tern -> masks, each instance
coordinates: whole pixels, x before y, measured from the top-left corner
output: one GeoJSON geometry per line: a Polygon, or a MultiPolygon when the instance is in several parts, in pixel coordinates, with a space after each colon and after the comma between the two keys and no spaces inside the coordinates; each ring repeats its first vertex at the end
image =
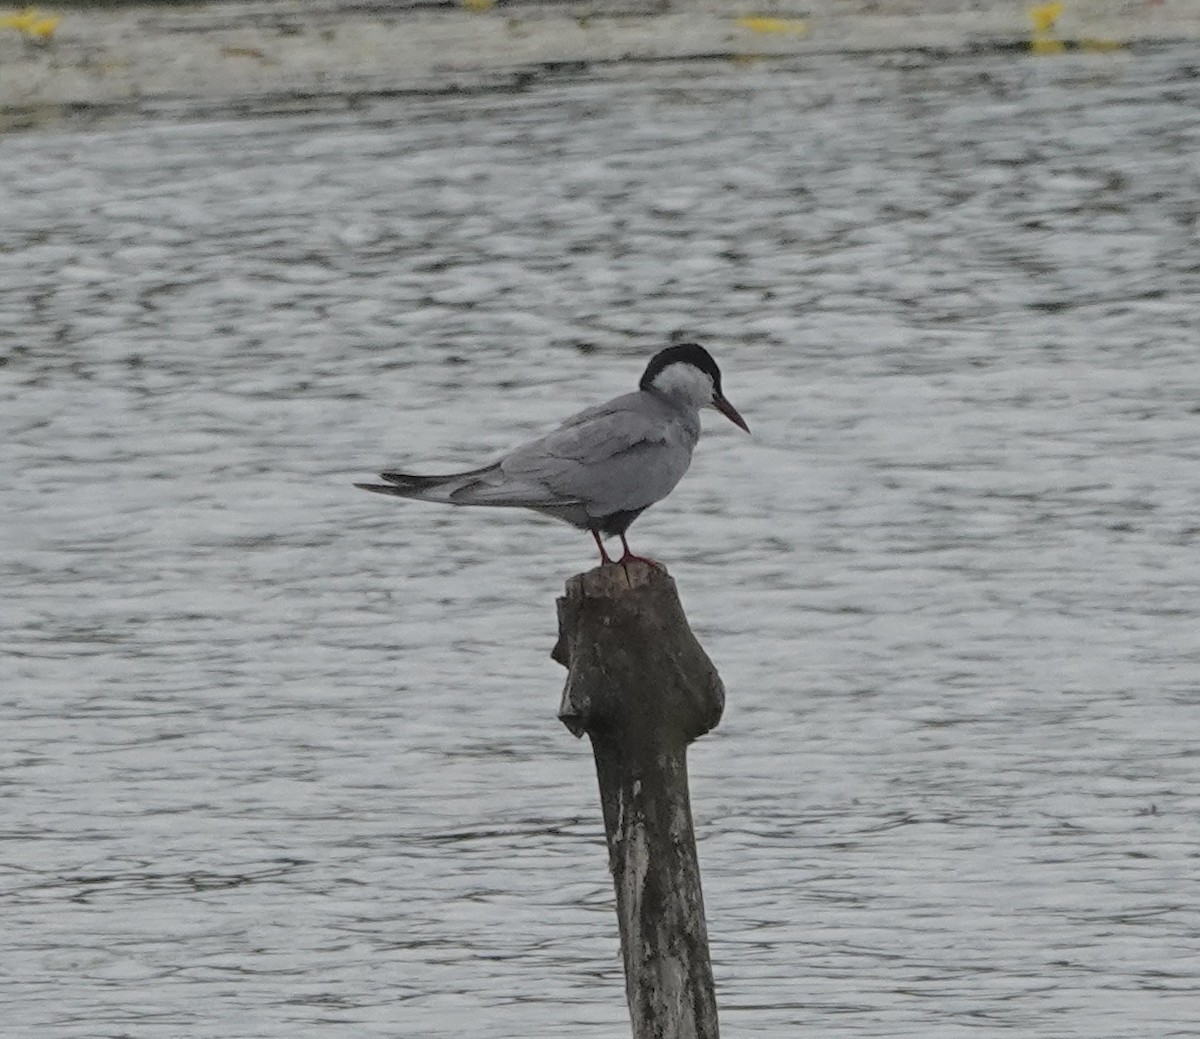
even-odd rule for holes
{"type": "Polygon", "coordinates": [[[385,483],[356,483],[366,491],[459,506],[524,507],[591,532],[600,553],[602,566],[614,562],[606,550],[603,537],[619,536],[624,551],[618,563],[637,561],[659,566],[654,560],[632,554],[626,538],[627,529],[644,510],[669,495],[686,472],[701,431],[700,410],[711,406],[749,434],[749,426],[722,393],[721,373],[711,355],[700,345],[689,343],[664,348],[650,360],[635,391],[575,414],[552,432],[517,447],[497,461],[477,469],[445,475],[419,475],[386,470],[379,475],[385,483]]]}

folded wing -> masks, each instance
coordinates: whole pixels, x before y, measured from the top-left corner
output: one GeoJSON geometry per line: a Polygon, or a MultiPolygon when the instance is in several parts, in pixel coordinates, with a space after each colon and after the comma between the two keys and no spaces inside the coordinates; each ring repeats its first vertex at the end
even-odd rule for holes
{"type": "Polygon", "coordinates": [[[668,494],[683,476],[689,466],[697,435],[645,394],[634,393],[575,416],[553,432],[512,452],[498,464],[507,477],[519,483],[532,483],[545,487],[552,496],[581,502],[592,519],[619,512],[644,509],[668,494]]]}

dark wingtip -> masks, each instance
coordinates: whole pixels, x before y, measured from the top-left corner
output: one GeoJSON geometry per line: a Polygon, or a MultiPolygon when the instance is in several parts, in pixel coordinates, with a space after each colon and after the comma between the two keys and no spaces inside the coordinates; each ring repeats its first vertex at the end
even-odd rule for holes
{"type": "Polygon", "coordinates": [[[394,471],[386,471],[379,474],[380,478],[393,484],[410,489],[422,489],[435,486],[455,477],[441,475],[427,476],[402,473],[394,471]]]}
{"type": "Polygon", "coordinates": [[[371,484],[354,482],[353,486],[368,491],[384,494],[398,494],[397,488],[388,484],[371,484]]]}

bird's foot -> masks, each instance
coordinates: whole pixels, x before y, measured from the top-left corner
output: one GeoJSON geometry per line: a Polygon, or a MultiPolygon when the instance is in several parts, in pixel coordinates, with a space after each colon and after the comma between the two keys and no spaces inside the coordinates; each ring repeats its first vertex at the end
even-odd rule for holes
{"type": "Polygon", "coordinates": [[[665,572],[667,568],[657,560],[633,554],[623,533],[620,537],[623,549],[623,555],[617,562],[622,565],[631,562],[640,562],[648,565],[655,569],[665,572]]]}
{"type": "Polygon", "coordinates": [[[666,568],[664,564],[654,559],[638,555],[627,550],[615,563],[622,565],[632,562],[636,562],[646,564],[657,570],[665,572],[666,568]]]}

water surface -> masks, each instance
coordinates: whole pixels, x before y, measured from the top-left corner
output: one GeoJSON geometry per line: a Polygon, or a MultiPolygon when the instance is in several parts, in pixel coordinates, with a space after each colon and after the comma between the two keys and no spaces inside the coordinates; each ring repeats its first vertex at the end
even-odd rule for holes
{"type": "Polygon", "coordinates": [[[1193,54],[1182,49],[1052,58],[831,58],[767,65],[698,64],[600,76],[515,95],[383,102],[352,113],[35,132],[6,138],[1,154],[0,645],[3,1020],[14,1035],[160,1037],[609,1037],[628,1033],[591,755],[554,720],[562,673],[548,658],[563,579],[593,563],[590,538],[535,517],[389,502],[348,486],[381,465],[468,466],[635,382],[649,354],[674,335],[708,343],[754,438],[713,415],[686,482],[632,528],[634,549],[665,559],[729,693],[724,724],[692,752],[693,792],[723,1027],[727,1036],[1194,1036],[1200,981],[1198,710],[1200,678],[1200,369],[1196,364],[1200,95],[1193,54]]]}

